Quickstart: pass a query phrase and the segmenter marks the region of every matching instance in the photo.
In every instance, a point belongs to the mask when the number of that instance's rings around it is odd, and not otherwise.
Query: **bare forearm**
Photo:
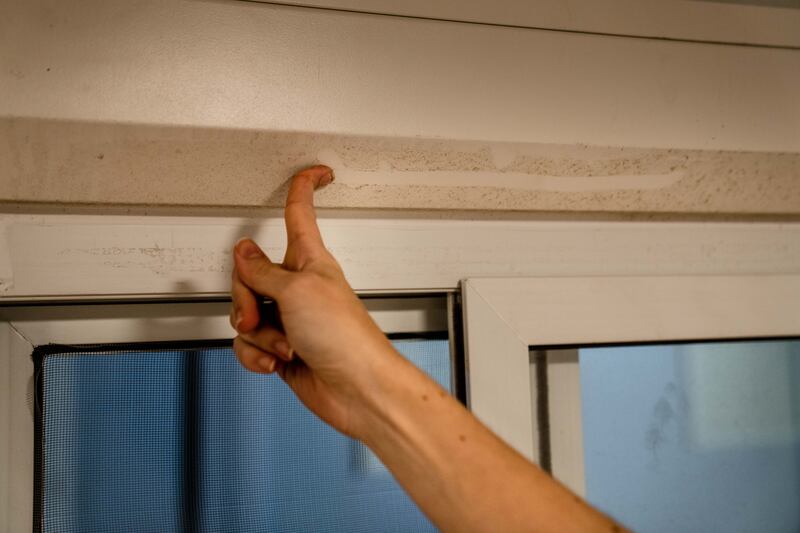
[[[233,348],[242,365],[254,372],[267,373],[278,372],[303,403],[334,428],[365,441],[378,455],[425,513],[444,531],[617,531],[621,528],[583,502],[496,437],[454,399],[395,351],[352,291],[334,257],[325,249],[314,214],[313,190],[334,180],[331,168],[319,165],[301,171],[292,178],[286,206],[287,251],[282,264],[273,263],[254,242],[246,238],[235,245],[231,321],[237,333]],[[268,296],[279,304],[280,322],[261,315],[258,304],[261,296]]]
[[[394,354],[375,367],[377,387],[370,387],[373,396],[364,402],[371,412],[362,438],[375,452],[427,515],[444,531],[621,531],[619,527],[562,486],[499,439],[438,385],[398,355]]]

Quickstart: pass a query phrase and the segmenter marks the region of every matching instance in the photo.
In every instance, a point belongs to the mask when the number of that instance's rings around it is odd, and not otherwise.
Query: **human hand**
[[[306,406],[332,426],[349,435],[359,437],[362,433],[360,425],[364,418],[361,407],[366,403],[364,396],[372,385],[371,374],[377,365],[397,355],[389,342],[374,322],[347,282],[339,265],[325,247],[317,224],[313,203],[314,190],[334,180],[330,167],[319,165],[301,171],[292,178],[285,209],[288,246],[282,265],[274,264],[251,239],[241,239],[234,248],[231,321],[238,334],[233,343],[235,353],[245,368],[258,373],[278,373]],[[279,323],[259,311],[259,304],[263,295],[277,302]]]

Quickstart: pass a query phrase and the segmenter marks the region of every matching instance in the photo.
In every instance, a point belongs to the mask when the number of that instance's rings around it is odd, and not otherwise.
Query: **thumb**
[[[237,273],[241,282],[255,293],[277,300],[280,292],[286,285],[291,274],[279,265],[272,263],[266,255],[255,242],[248,238],[239,241],[234,248],[234,260]]]

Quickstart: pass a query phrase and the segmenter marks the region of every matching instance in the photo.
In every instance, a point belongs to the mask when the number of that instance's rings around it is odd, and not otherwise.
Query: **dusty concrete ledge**
[[[5,117],[0,120],[0,202],[8,206],[46,206],[54,211],[60,206],[146,206],[153,209],[230,208],[260,209],[282,205],[288,177],[299,167],[320,161],[336,169],[337,183],[318,194],[318,205],[324,208],[465,211],[572,214],[657,216],[661,215],[794,217],[800,214],[800,154],[497,143],[438,139],[384,138],[141,125],[76,122]]]

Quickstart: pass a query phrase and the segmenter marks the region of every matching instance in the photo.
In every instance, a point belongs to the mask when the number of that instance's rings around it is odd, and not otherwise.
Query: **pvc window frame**
[[[531,297],[513,278],[575,283],[574,279],[626,279],[634,277],[695,277],[707,281],[719,276],[744,276],[756,283],[761,279],[800,274],[800,223],[627,222],[378,218],[318,218],[326,244],[339,261],[352,287],[362,295],[446,293],[453,308],[460,280],[468,279],[464,286],[471,409],[530,458],[534,456],[531,418],[519,417],[517,404],[498,401],[491,410],[484,409],[478,384],[481,360],[488,367],[482,383],[491,385],[500,399],[508,388],[531,409],[530,396],[519,392],[530,386],[528,346],[548,341],[537,336],[522,342],[510,317],[530,317],[533,301],[544,318],[554,311],[539,296]],[[7,380],[0,390],[0,528],[17,532],[29,528],[32,511],[32,449],[32,346],[49,342],[143,341],[136,331],[148,330],[151,340],[189,339],[186,328],[197,322],[205,323],[201,337],[230,336],[225,299],[230,286],[230,248],[241,236],[250,235],[274,258],[282,257],[286,232],[281,217],[267,219],[64,215],[7,215],[0,218],[0,379]],[[491,287],[496,283],[513,293],[502,301],[518,302],[525,313],[502,310]],[[491,337],[493,329],[509,332],[479,351],[469,338],[482,329]],[[521,375],[497,375],[507,354],[520,356],[511,362]],[[411,324],[420,332],[433,315],[415,310]],[[148,327],[121,327],[120,317],[133,316]],[[128,301],[120,306],[78,306],[75,302],[111,302]],[[528,441],[520,441],[514,435],[524,431],[507,426],[520,419]],[[206,302],[193,313],[185,312],[189,305],[175,300]],[[166,301],[165,311],[155,313],[154,300]],[[57,313],[40,304],[65,303]],[[553,456],[554,473],[560,477],[557,454]],[[551,407],[575,405],[551,400]],[[487,320],[474,320],[481,308]],[[579,324],[568,330],[589,331]],[[457,323],[447,329],[456,332],[461,328]],[[133,299],[152,302],[133,305]]]
[[[51,344],[75,345],[210,340],[231,338],[233,334],[229,321],[230,301],[216,301],[152,302],[80,303],[48,305],[17,305],[0,309],[0,375],[9,382],[0,391],[0,485],[0,529],[7,531],[30,531],[34,510],[34,366],[31,355],[35,347]],[[372,318],[385,333],[405,337],[438,335],[450,331],[448,315],[452,305],[452,295],[442,293],[434,295],[367,296],[363,300]]]
[[[609,277],[472,278],[463,283],[468,399],[472,411],[504,439],[531,460],[540,462],[542,449],[547,446],[551,473],[578,494],[585,495],[585,483],[578,352],[574,349],[554,352],[546,361],[548,412],[542,414],[534,367],[530,360],[531,349],[546,351],[552,347],[569,347],[601,344],[797,337],[800,333],[800,274],[781,275],[633,276]],[[547,417],[547,433],[543,434],[541,414]],[[542,435],[549,435],[549,441],[542,447]]]

